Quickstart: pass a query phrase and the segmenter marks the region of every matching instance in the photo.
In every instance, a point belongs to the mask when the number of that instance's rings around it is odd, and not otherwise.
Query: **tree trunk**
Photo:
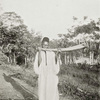
[[[93,65],[94,63],[94,52],[92,51],[90,51],[90,65]]]
[[[67,59],[66,55],[66,51],[65,54],[65,59],[64,57],[65,61],[65,64],[67,64],[67,62],[66,57]]]
[[[69,54],[69,64],[71,64],[71,51]]]
[[[16,64],[16,60],[15,53],[12,53],[11,56],[11,64]]]
[[[8,60],[10,64],[14,63],[12,61],[12,54],[10,52],[9,55]]]
[[[68,56],[68,64],[70,64],[70,53]]]
[[[25,67],[27,64],[27,57],[25,57]]]
[[[13,54],[14,58],[14,64],[16,64],[16,58],[15,53]]]

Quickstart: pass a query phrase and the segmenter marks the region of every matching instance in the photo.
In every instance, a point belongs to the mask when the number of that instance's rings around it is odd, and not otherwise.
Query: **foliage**
[[[98,69],[96,69],[95,70],[96,66],[93,66],[92,68],[88,65],[80,65],[82,66],[73,64],[71,65],[62,65],[60,70],[59,77],[60,77],[59,88],[60,94],[61,92],[63,96],[67,96],[71,95],[69,96],[73,97],[73,100],[99,100],[100,98],[98,91],[98,89],[100,85],[100,83],[98,79],[98,74],[99,74],[98,70],[99,68],[100,70],[100,65]]]
[[[7,53],[7,56],[11,55],[14,56],[14,55],[16,56],[15,59],[20,56],[23,55],[25,60],[25,57],[31,59],[31,61],[34,56],[35,56],[36,50],[37,43],[38,45],[41,38],[41,36],[40,35],[34,36],[34,33],[28,31],[27,27],[24,23],[20,16],[19,16],[14,12],[6,12],[0,16],[0,33],[2,50],[6,55]]]
[[[56,43],[57,43],[58,47],[63,48],[70,47],[68,46],[73,46],[78,44],[85,43],[87,47],[87,49],[84,49],[82,53],[85,52],[83,53],[87,55],[85,56],[89,56],[90,51],[94,51],[94,56],[95,60],[97,58],[99,53],[100,53],[99,50],[100,44],[99,46],[100,40],[100,21],[99,17],[98,20],[91,20],[93,19],[89,20],[89,19],[86,15],[85,17],[84,15],[83,20],[79,21],[78,18],[74,17],[73,18],[74,22],[72,27],[70,28],[68,28],[68,30],[66,34],[58,34],[59,38]],[[79,53],[80,52],[76,51],[72,53],[74,53],[74,55],[79,55]]]
[[[0,65],[1,65],[6,63],[7,65],[8,59],[6,55],[5,55],[0,51]]]

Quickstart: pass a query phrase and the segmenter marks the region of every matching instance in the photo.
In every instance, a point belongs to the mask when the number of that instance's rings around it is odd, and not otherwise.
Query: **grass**
[[[100,84],[98,80],[99,71],[97,70],[93,70],[96,68],[94,68],[95,66],[92,67],[92,68],[87,65],[84,65],[84,67],[82,66],[77,65],[73,64],[75,65],[62,65],[61,68],[59,75],[60,79],[59,87],[59,91],[63,94],[65,94],[69,95],[73,97],[73,100],[99,100],[100,98],[98,93],[98,89],[100,85]]]
[[[16,65],[8,65],[4,64],[0,66],[0,69],[7,71],[7,73],[11,76],[15,77],[25,82],[31,86],[33,87],[37,86],[37,76],[34,72],[33,69],[24,69],[20,66]]]
[[[100,95],[99,95],[98,91],[100,84],[100,83],[98,79],[100,74],[99,75],[99,70],[100,70],[99,66],[94,66],[92,67],[88,65],[77,65],[74,64],[70,65],[62,65],[60,71],[58,75],[59,77],[59,86],[58,84],[60,94],[62,94],[63,98],[65,98],[69,96],[70,97],[72,98],[69,100],[98,100],[100,99]],[[13,77],[15,77],[25,82],[31,86],[32,87],[37,87],[37,76],[34,72],[33,69],[25,69],[25,70],[19,66],[6,65],[5,63],[5,65],[1,65],[0,68],[7,71],[10,74],[8,75],[13,75]]]

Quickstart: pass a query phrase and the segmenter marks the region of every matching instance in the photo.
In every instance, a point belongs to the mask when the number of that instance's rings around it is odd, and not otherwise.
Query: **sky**
[[[4,12],[16,12],[24,21],[24,22],[28,27],[31,31],[31,29],[35,31],[36,32],[40,32],[42,36],[47,36],[51,39],[53,39],[57,38],[57,34],[66,34],[69,27],[73,25],[73,16],[78,17],[76,18],[82,19],[84,15],[85,16],[89,16],[88,17],[93,19],[100,18],[100,0],[0,0],[0,14],[2,14]]]

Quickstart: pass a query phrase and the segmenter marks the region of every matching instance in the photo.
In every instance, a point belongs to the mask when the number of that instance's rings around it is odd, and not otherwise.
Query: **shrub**
[[[0,51],[0,63],[1,65],[5,63],[8,63],[8,59],[6,55]]]

